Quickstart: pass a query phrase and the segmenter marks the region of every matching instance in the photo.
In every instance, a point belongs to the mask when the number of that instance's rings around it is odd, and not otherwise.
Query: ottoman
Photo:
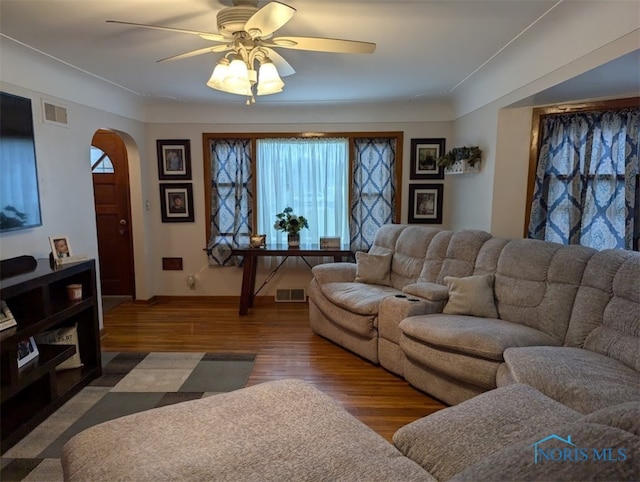
[[[233,481],[334,480],[347,481],[363,480],[370,481],[435,481],[433,477],[418,464],[405,457],[387,441],[347,412],[328,396],[301,380],[280,380],[209,397],[154,409],[113,420],[90,428],[73,437],[62,449],[62,463],[65,480],[74,481]]]

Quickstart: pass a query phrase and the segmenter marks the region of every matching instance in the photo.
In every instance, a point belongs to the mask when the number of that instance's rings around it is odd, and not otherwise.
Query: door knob
[[[127,221],[125,219],[121,219],[119,222],[120,224],[124,226],[127,225]]]

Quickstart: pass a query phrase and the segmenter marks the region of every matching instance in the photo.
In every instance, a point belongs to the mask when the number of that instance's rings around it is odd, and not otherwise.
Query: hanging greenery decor
[[[437,166],[449,167],[458,161],[464,161],[468,164],[473,167],[482,160],[482,152],[478,146],[467,147],[461,147],[453,148],[444,155],[437,160]]]

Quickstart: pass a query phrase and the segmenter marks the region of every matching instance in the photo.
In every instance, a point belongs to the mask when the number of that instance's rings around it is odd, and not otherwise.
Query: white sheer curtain
[[[274,230],[275,215],[281,212],[287,207],[291,207],[295,215],[302,215],[308,219],[309,229],[303,229],[300,233],[301,244],[318,244],[320,236],[341,237],[343,245],[349,242],[348,187],[349,144],[347,138],[272,138],[257,140],[257,192],[258,234],[267,234],[267,244],[287,244],[287,234]]]

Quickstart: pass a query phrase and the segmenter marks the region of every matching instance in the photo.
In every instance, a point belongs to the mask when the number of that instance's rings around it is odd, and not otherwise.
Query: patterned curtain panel
[[[375,234],[380,226],[394,222],[396,195],[396,152],[395,139],[381,138],[365,139],[355,139],[355,161],[351,194],[350,223],[351,238],[350,243],[352,251],[367,251],[372,245]]]
[[[551,115],[544,118],[542,124],[542,136],[528,237],[566,244],[581,244],[600,250],[608,248],[633,249],[634,228],[637,232],[638,215],[636,198],[639,169],[638,145],[640,138],[640,109],[633,108],[616,111]]]
[[[219,139],[210,142],[211,174],[212,183],[211,188],[211,236],[208,243],[209,263],[223,266],[235,264],[231,253],[231,247],[237,247],[241,244],[248,244],[248,237],[251,233],[253,196],[251,191],[252,171],[252,162],[250,143],[250,139]]]

